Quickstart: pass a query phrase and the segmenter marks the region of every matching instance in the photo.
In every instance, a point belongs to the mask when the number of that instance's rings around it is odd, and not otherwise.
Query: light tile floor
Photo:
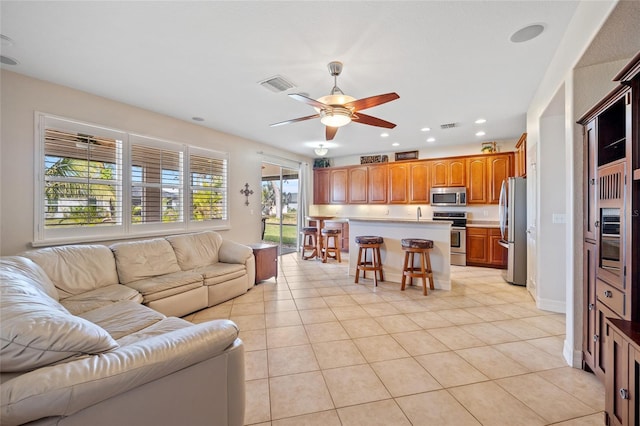
[[[398,283],[383,282],[375,289],[371,279],[362,280],[357,286],[347,274],[347,263],[303,261],[295,253],[282,256],[279,265],[279,277],[261,283],[241,297],[185,317],[195,323],[217,318],[229,318],[237,323],[246,349],[246,425],[292,425],[599,425],[603,424],[604,388],[593,375],[567,366],[561,355],[565,330],[565,315],[538,310],[526,289],[504,283],[501,270],[467,267],[452,267],[452,291],[434,290],[424,297],[420,286],[409,287],[402,293]]]

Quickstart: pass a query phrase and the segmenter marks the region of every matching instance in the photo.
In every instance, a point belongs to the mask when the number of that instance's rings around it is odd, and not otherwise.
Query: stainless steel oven
[[[466,266],[466,232],[467,212],[433,212],[433,220],[444,220],[452,222],[451,233],[451,264],[453,265]]]
[[[612,208],[601,208],[600,227],[601,231],[600,236],[600,267],[607,270],[619,271],[621,267],[621,252],[620,243],[621,239],[620,228],[620,209]]]

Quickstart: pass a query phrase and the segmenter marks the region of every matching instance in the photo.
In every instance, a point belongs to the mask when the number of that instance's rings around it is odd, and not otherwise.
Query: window
[[[36,162],[41,170],[36,181],[35,246],[65,242],[121,238],[131,236],[183,232],[202,228],[223,229],[228,227],[227,192],[228,154],[94,126],[38,113]]]
[[[193,149],[189,156],[190,212],[190,220],[195,221],[202,222],[214,220],[227,220],[227,202],[226,198],[227,188],[227,159],[225,155],[215,155],[211,152],[201,151],[197,151]]]

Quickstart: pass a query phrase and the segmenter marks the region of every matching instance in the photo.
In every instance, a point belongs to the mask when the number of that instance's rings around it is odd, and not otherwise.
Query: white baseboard
[[[582,368],[582,352],[578,350],[574,350],[571,346],[569,342],[565,339],[563,350],[563,356],[565,360],[568,364],[574,368]]]
[[[538,309],[559,313],[566,313],[566,302],[548,299],[536,298],[536,305]]]

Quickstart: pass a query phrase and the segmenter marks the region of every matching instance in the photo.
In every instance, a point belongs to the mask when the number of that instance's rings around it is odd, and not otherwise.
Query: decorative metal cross
[[[249,204],[249,195],[251,195],[255,192],[254,191],[249,189],[249,184],[247,183],[244,184],[245,188],[244,190],[240,190],[240,193],[244,195],[246,198],[245,205],[248,206]]]

